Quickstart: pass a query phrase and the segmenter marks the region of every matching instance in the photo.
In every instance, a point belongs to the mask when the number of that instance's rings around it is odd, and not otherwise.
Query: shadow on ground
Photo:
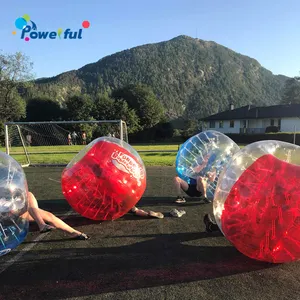
[[[130,236],[117,236],[111,237],[116,240],[115,246],[107,247],[67,248],[43,250],[32,250],[25,261],[15,263],[14,269],[18,270],[17,278],[22,278],[22,282],[15,286],[10,285],[13,277],[7,276],[0,281],[5,292],[1,295],[5,296],[22,295],[22,298],[32,298],[33,281],[39,288],[34,297],[46,297],[52,299],[98,294],[172,284],[211,279],[268,268],[272,265],[251,260],[239,253],[232,246],[217,246],[217,247],[189,245],[185,243],[196,240],[198,244],[201,239],[208,238],[207,233],[182,233],[178,234],[161,234]],[[121,247],[117,245],[119,238],[133,240],[139,238],[147,240],[134,243]],[[47,243],[60,241],[56,240],[41,241],[41,243]],[[214,234],[212,238],[223,238],[218,234]]]

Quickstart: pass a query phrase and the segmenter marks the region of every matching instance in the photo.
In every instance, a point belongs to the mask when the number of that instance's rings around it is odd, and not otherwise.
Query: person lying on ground
[[[157,212],[151,211],[147,212],[134,206],[130,211],[132,213],[138,216],[144,217],[148,217],[161,218],[159,219],[164,218],[164,216],[161,212]]]
[[[27,217],[29,221],[35,221],[37,224],[41,233],[45,233],[55,229],[59,229],[65,232],[75,239],[82,240],[86,240],[90,238],[89,236],[84,233],[76,230],[70,226],[50,212],[44,210],[39,208],[38,203],[34,195],[30,192],[28,192],[28,211],[21,216],[25,218]]]

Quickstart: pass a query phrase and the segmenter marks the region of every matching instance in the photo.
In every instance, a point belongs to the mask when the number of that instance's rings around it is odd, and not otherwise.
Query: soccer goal
[[[10,155],[18,161],[23,167],[32,166],[51,166],[58,165],[63,166],[69,163],[74,156],[89,143],[96,138],[104,136],[109,136],[118,138],[128,143],[128,135],[126,122],[122,120],[101,120],[99,121],[62,121],[40,122],[11,122],[5,123],[5,141],[6,153]]]

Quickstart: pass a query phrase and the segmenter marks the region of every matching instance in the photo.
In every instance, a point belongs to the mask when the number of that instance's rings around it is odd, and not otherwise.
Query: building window
[[[243,128],[246,128],[247,126],[247,120],[243,120]]]
[[[272,118],[270,121],[270,126],[274,126],[275,122],[274,118],[273,120]]]
[[[234,120],[231,120],[230,123],[230,128],[234,128]]]
[[[223,128],[223,121],[219,121],[219,128]]]
[[[209,128],[215,128],[215,121],[210,121],[209,126]]]
[[[281,119],[278,119],[278,128],[280,132],[281,129]]]

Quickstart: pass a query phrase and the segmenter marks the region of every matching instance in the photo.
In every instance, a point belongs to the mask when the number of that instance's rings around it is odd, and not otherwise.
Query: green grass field
[[[72,146],[64,145],[62,146],[50,146],[28,147],[27,150],[29,154],[30,162],[32,164],[65,164],[70,163],[71,159],[85,146],[79,145]],[[138,151],[146,166],[175,166],[175,161],[176,157],[180,144],[164,144],[146,145],[136,144],[138,145],[131,145]],[[26,164],[26,158],[22,147],[14,147],[10,149],[10,155],[22,164]],[[5,148],[1,147],[0,150],[5,152]]]
[[[74,145],[70,146],[66,145],[62,145],[60,146],[46,146],[32,147],[28,147],[27,150],[30,153],[41,153],[66,152],[77,153],[86,146],[82,145]],[[180,144],[162,144],[146,145],[139,144],[135,145],[131,145],[138,151],[160,151],[164,150],[171,151],[178,151]],[[23,148],[21,147],[12,147],[11,150],[12,153],[23,152]],[[5,152],[5,148],[1,146],[0,151],[1,151]]]
[[[85,147],[82,145],[73,145],[71,146],[65,145],[61,146],[48,146],[32,147],[28,147],[27,150],[29,154],[30,164],[67,164],[78,152]],[[133,145],[134,149],[138,151],[146,166],[174,166],[177,153],[180,144],[168,145],[161,144],[159,145]],[[22,164],[26,164],[26,158],[22,147],[12,147],[9,154]],[[5,152],[5,148],[1,147],[0,150]]]

